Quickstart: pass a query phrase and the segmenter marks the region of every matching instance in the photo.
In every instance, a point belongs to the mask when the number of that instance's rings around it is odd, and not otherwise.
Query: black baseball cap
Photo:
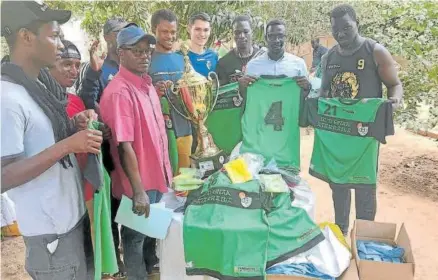
[[[128,22],[122,18],[118,17],[114,18],[112,18],[107,20],[104,25],[103,27],[103,31],[104,35],[106,35],[111,32],[117,32],[126,27],[133,25],[133,26],[137,26],[137,24],[130,22]]]
[[[2,1],[1,8],[1,35],[6,37],[23,27],[27,26],[33,22],[38,20],[46,22],[57,21],[60,25],[65,23],[71,18],[71,11],[65,10],[55,10],[50,8],[41,1]]]

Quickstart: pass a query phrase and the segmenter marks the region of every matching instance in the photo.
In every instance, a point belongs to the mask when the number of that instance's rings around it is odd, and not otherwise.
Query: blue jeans
[[[121,229],[121,236],[124,252],[124,261],[128,278],[130,280],[143,280],[147,279],[147,275],[146,266],[144,262],[143,246],[146,236],[136,231],[126,227],[122,226]],[[162,196],[162,193],[155,191],[147,191],[151,204],[159,202]],[[149,252],[147,253],[155,254],[155,252]]]

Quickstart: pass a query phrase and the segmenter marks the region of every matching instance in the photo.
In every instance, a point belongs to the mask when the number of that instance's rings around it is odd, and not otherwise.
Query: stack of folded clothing
[[[403,263],[404,249],[400,247],[389,245],[381,242],[367,241],[362,241],[358,240],[357,243],[358,254],[360,259],[367,260],[383,262],[399,263]]]

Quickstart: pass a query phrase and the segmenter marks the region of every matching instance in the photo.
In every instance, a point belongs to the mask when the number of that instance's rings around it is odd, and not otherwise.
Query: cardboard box
[[[347,269],[338,279],[339,280],[359,280],[358,272],[355,260],[353,258],[350,263],[350,265]],[[315,278],[294,276],[282,275],[267,275],[267,280],[310,280],[314,279],[318,280]]]
[[[383,223],[361,220],[356,220],[351,234],[352,246],[352,252],[357,264],[360,280],[387,280],[391,279],[404,280],[414,280],[415,264],[409,237],[404,224],[402,224],[398,235],[396,235],[397,225],[390,223]],[[403,248],[405,250],[404,259],[405,263],[400,264],[392,263],[361,260],[359,258],[356,244],[358,240],[377,241],[392,245],[396,245]]]

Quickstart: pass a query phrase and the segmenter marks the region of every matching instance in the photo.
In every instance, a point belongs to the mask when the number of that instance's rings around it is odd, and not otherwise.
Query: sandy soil
[[[436,254],[438,250],[438,167],[438,142],[398,129],[396,136],[387,138],[389,144],[381,146],[380,167],[380,174],[378,190],[378,206],[377,221],[390,222],[400,224],[404,222],[410,235],[416,263],[416,280],[427,280],[438,279],[438,270]],[[317,197],[316,211],[317,221],[333,221],[334,217],[330,188],[325,183],[308,175],[307,171],[313,144],[312,132],[309,136],[303,129],[302,144],[302,162],[303,174],[311,186]],[[10,280],[25,280],[30,279],[24,271],[24,245],[21,238],[3,239],[1,251],[1,279]],[[351,224],[354,219],[354,207],[352,207]]]

